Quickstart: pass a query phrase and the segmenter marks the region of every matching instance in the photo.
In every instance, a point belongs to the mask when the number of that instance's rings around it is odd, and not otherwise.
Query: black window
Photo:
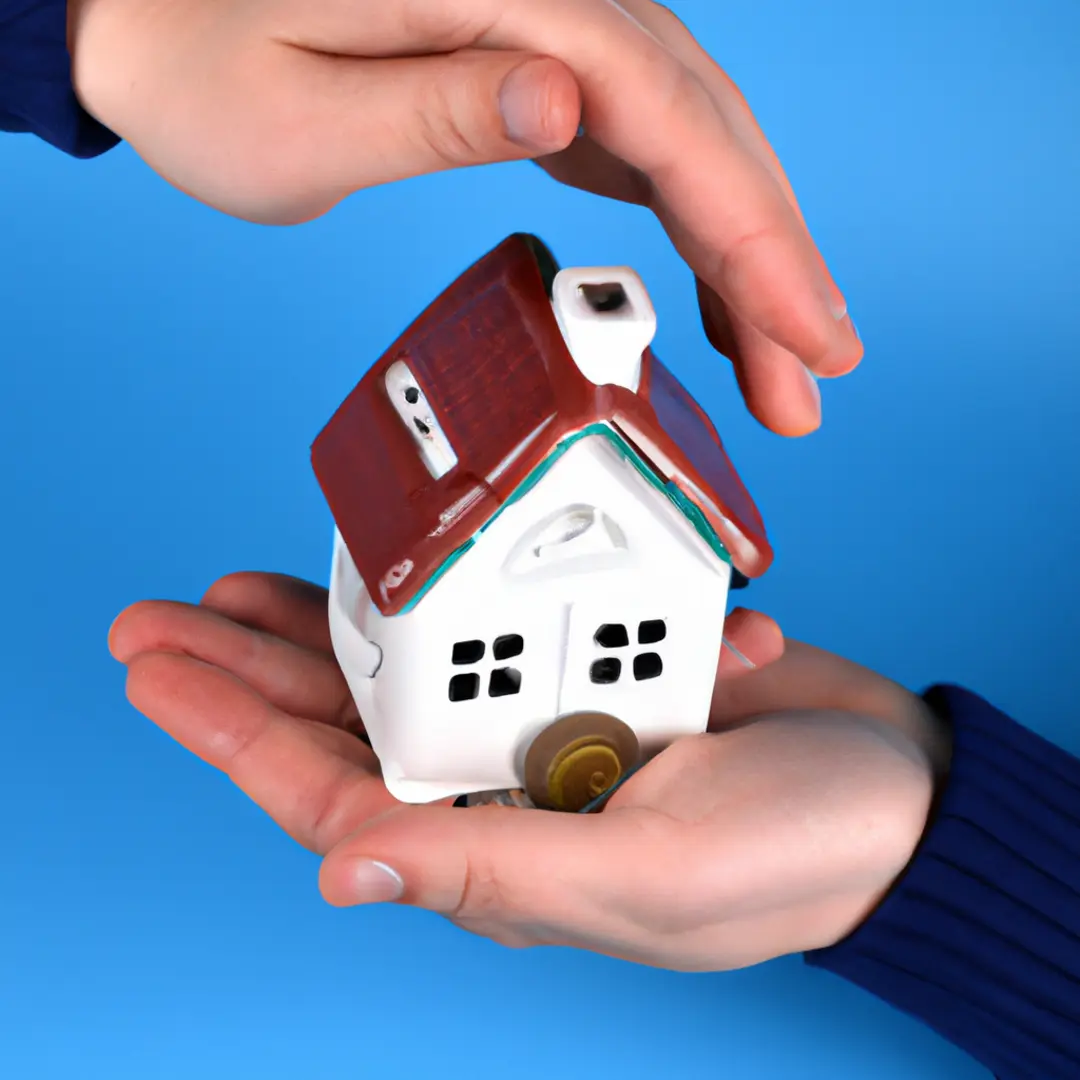
[[[508,667],[492,670],[489,682],[489,697],[499,697],[519,694],[521,685],[521,673],[516,669]]]
[[[500,661],[512,658],[522,654],[524,647],[523,638],[515,633],[497,637],[493,646],[493,655],[495,660]]]
[[[520,693],[522,675],[518,669],[510,667],[498,667],[491,671],[488,680],[488,696],[493,697],[511,696]],[[474,671],[455,674],[449,680],[449,698],[451,702],[469,701],[480,697],[482,674]],[[485,642],[477,639],[454,642],[451,654],[451,663],[456,666],[475,666],[485,658],[487,648]],[[523,636],[516,634],[505,634],[496,638],[492,646],[492,655],[495,661],[504,661],[522,654],[524,650]]]
[[[457,665],[470,665],[478,663],[485,656],[485,645],[483,641],[477,640],[458,641],[453,645],[452,658],[452,664]]]
[[[597,644],[606,649],[612,649],[626,647],[629,643],[629,639],[626,626],[622,624],[604,624],[595,632],[594,639]]]
[[[461,673],[452,677],[449,684],[449,698],[452,703],[474,699],[479,696],[480,678],[477,673]]]
[[[612,684],[618,681],[622,673],[622,660],[614,656],[604,656],[591,662],[589,676],[593,684]],[[594,641],[602,649],[615,650],[627,647],[630,641],[626,625],[605,623],[598,628],[594,635]],[[656,651],[642,652],[633,658],[632,668],[635,681],[643,681],[659,677],[664,669],[662,659]],[[662,618],[639,621],[637,628],[637,642],[641,645],[654,645],[666,639],[666,622]]]
[[[659,677],[663,670],[663,666],[661,658],[657,653],[651,652],[635,656],[633,664],[634,677],[638,682]]]
[[[590,668],[590,680],[597,684],[610,684],[616,682],[620,677],[622,665],[621,660],[615,657],[604,657],[593,662]]]

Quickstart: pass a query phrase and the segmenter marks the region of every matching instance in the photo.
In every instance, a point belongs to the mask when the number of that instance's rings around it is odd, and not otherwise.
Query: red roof
[[[750,578],[766,571],[773,557],[759,513],[730,462],[712,423],[686,390],[649,349],[645,355],[639,392],[612,385],[597,387],[582,375],[566,346],[552,310],[548,290],[555,264],[536,238],[519,233],[507,239],[459,277],[368,371],[312,444],[312,464],[343,539],[375,604],[386,616],[397,613],[415,598],[452,552],[467,542],[564,437],[594,422],[612,423],[661,476],[674,481],[701,509],[731,553],[734,565]],[[404,359],[434,410],[459,460],[440,480],[432,477],[384,387],[388,367]]]

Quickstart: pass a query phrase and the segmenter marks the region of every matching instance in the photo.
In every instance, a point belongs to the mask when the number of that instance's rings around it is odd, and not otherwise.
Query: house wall
[[[575,443],[527,495],[503,510],[410,613],[386,618],[365,601],[361,615],[364,633],[382,649],[382,664],[360,707],[391,784],[396,774],[420,783],[414,792],[458,793],[519,785],[524,753],[535,734],[561,713],[593,709],[617,715],[632,726],[649,752],[706,726],[720,644],[730,571],[663,494],[657,491],[601,436]],[[663,623],[663,640],[638,642],[640,623]],[[597,632],[604,626],[624,626],[626,641],[597,641]],[[562,545],[554,541],[573,533],[594,509],[602,514],[591,527]],[[519,654],[497,659],[496,648],[513,651],[510,635],[521,637]]]

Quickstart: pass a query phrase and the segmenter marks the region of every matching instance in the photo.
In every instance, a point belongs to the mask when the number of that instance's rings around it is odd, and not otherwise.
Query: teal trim
[[[664,486],[665,492],[694,526],[696,530],[720,559],[731,564],[731,557],[725,546],[700,508],[673,483],[669,481]]]
[[[432,574],[424,585],[408,604],[404,606],[398,614],[405,614],[412,610],[429,591],[433,586],[475,543],[475,538],[470,538],[466,543],[454,550]]]
[[[567,437],[529,474],[485,524],[478,531],[478,535],[487,530],[505,510],[529,493],[572,446],[583,439],[593,436],[600,436],[608,440],[625,459],[629,460],[646,480],[669,498],[672,503],[689,521],[715,554],[723,561],[731,563],[730,554],[700,508],[673,483],[661,479],[625,440],[615,430],[605,423],[594,423]],[[453,551],[400,613],[405,614],[413,610],[434,585],[475,543],[475,536]]]

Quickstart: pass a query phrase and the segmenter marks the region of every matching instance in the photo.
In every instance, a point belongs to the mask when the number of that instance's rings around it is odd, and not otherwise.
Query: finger
[[[791,184],[777,156],[736,83],[705,50],[673,11],[651,0],[619,0],[620,4],[644,25],[698,78],[742,145],[762,164],[775,181],[805,230],[806,222]],[[827,364],[817,369],[821,376],[836,376],[845,374],[854,368],[862,357],[861,345],[852,346],[850,339],[847,351],[836,355],[831,366]],[[814,256],[827,285],[833,310],[846,310],[846,302],[830,273],[823,257],[814,244]],[[846,313],[841,321],[857,341],[858,334]],[[749,356],[748,367],[755,367],[755,357]],[[808,229],[806,238],[813,244]]]
[[[320,873],[320,889],[329,903],[340,907],[394,898],[463,921],[478,920],[545,927],[542,937],[565,942],[600,937],[607,942],[630,941],[641,911],[661,913],[676,900],[669,883],[678,879],[687,852],[676,836],[676,822],[651,812],[627,810],[616,814],[574,815],[489,806],[464,812],[431,807],[415,807],[365,826],[328,855]],[[396,891],[372,862],[391,869],[399,885]]]
[[[723,302],[710,287],[698,277],[697,288],[703,326],[711,345],[732,361],[741,391],[751,414],[768,429],[785,436],[796,437],[808,434],[820,426],[822,416],[820,391],[814,377],[796,356],[775,343],[745,321],[730,313]]]
[[[759,612],[737,607],[727,617],[724,624],[723,645],[720,654],[717,674],[719,679],[733,679],[766,667],[780,659],[784,652],[785,644],[781,629],[773,619]]]
[[[895,722],[898,713],[907,711],[909,699],[917,703],[919,699],[898,684],[843,658],[802,642],[786,639],[782,656],[773,662],[738,679],[718,679],[714,690],[711,726],[719,728],[754,717],[788,711],[821,710],[849,712]]]
[[[706,336],[714,348],[732,361],[742,394],[752,415],[769,430],[788,437],[804,436],[818,429],[822,419],[820,390],[813,375],[794,354],[776,344],[745,320],[731,315],[715,291],[697,277],[699,304]],[[582,138],[558,154],[536,160],[556,181],[608,198],[634,204],[647,204],[652,196],[648,179],[587,138]]]
[[[208,608],[242,625],[265,632],[306,649],[332,654],[333,648],[329,628],[327,590],[308,581],[284,574],[257,572],[237,572],[223,577],[212,584],[201,599],[201,606]]]
[[[535,162],[558,182],[599,196],[632,204],[648,206],[654,196],[650,182],[644,174],[628,165],[585,135],[557,153],[538,157]]]
[[[573,0],[552,0],[541,7],[527,3],[508,4],[485,44],[532,49],[562,59],[576,75],[584,97],[584,122],[591,137],[616,156],[648,176],[656,193],[656,210],[679,251],[736,311],[769,337],[817,369],[848,364],[852,334],[840,321],[846,312],[834,300],[829,279],[799,217],[768,169],[746,150],[698,78],[638,22],[617,6]]]
[[[297,192],[291,216],[299,220],[316,215],[354,191],[415,176],[455,168],[526,159],[563,148],[573,140],[580,123],[580,93],[573,74],[559,61],[522,52],[487,49],[462,50],[451,55],[361,60],[320,54],[304,49],[288,49],[276,89],[281,101],[265,103],[270,116],[295,116],[297,96],[304,102],[302,121],[277,134],[288,141],[281,157],[288,172],[274,181],[273,202],[278,205],[291,187]]]
[[[780,162],[738,86],[715,60],[700,44],[674,11],[652,0],[617,0],[617,2],[664,44],[692,72],[699,78],[743,145],[759,159],[780,186],[786,198],[805,226],[805,221],[794,192]],[[835,303],[842,304],[844,299],[830,278]],[[827,274],[827,268],[822,260],[822,269]]]
[[[130,664],[141,654],[166,652],[186,655],[225,671],[242,681],[273,706],[292,715],[358,732],[363,731],[349,689],[332,655],[306,649],[260,631],[248,629],[215,612],[199,607],[164,601],[148,601],[135,604],[120,615],[110,633],[110,651],[120,663]]]
[[[161,653],[143,653],[134,658],[128,670],[127,691],[131,704],[187,749],[224,773],[292,837],[311,850],[324,854],[361,823],[398,806],[379,778],[373,754],[363,743],[333,728],[299,720],[274,707],[232,674],[190,657]]]

